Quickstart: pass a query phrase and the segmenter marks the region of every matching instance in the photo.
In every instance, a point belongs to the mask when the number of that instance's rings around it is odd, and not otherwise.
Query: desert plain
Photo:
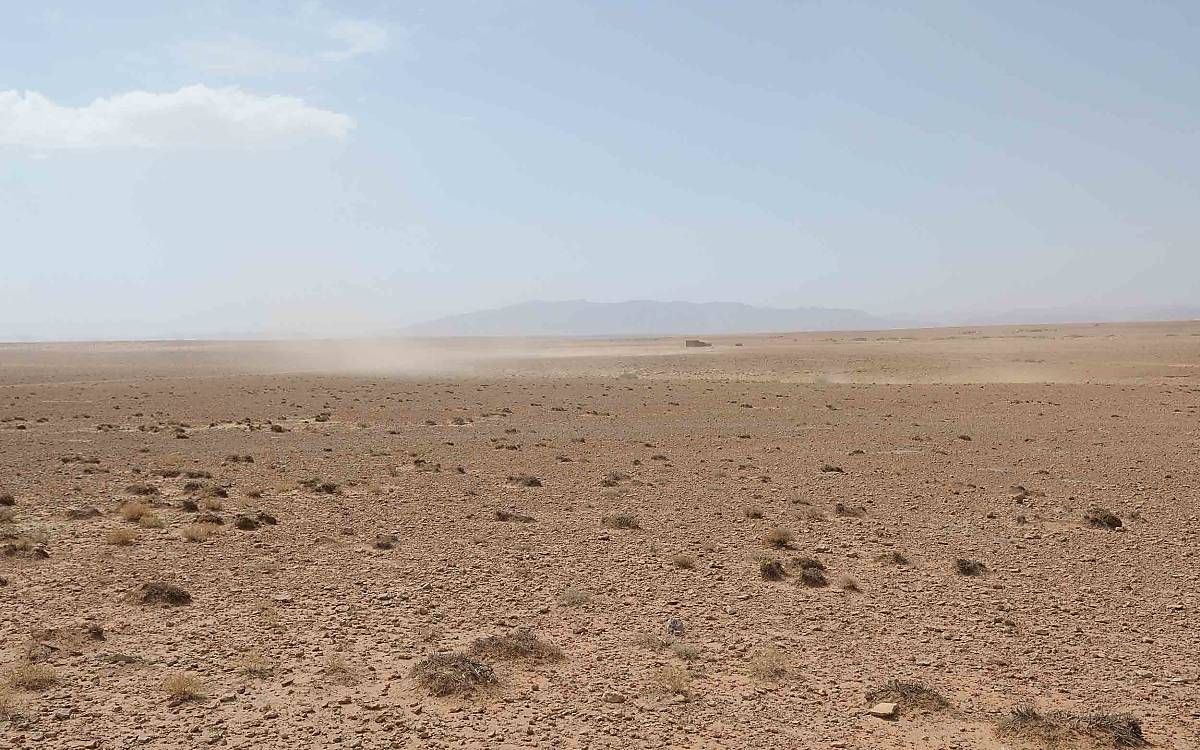
[[[1200,747],[1200,323],[1179,322],[702,337],[713,346],[685,348],[684,337],[613,340],[510,340],[1,344],[0,356],[0,748],[887,748]]]

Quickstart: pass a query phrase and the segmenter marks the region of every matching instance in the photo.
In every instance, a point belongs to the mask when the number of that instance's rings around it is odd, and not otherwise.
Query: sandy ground
[[[20,748],[426,748],[1044,748],[1044,738],[996,730],[1014,708],[1133,714],[1153,747],[1200,748],[1200,322],[718,337],[711,348],[684,349],[682,337],[623,341],[185,343],[0,345],[0,504],[0,618],[0,746]],[[436,696],[411,673],[415,664],[440,651],[472,654],[497,680],[465,695]],[[867,692],[892,679],[921,683],[950,703],[939,711],[898,700],[897,717],[872,717]],[[472,650],[476,640],[527,629],[563,656]],[[144,585],[158,581],[185,589],[190,604],[143,603]],[[1074,733],[1061,746],[1114,746],[1111,735]],[[1084,522],[1090,509],[1107,508],[1123,522],[1117,530]],[[806,575],[802,557],[821,561],[828,586]],[[982,575],[959,575],[957,558],[984,564]],[[764,580],[761,566],[783,562],[783,580]],[[782,550],[763,543],[777,529],[792,534]],[[199,517],[222,521],[189,542]],[[617,528],[617,516],[633,516],[638,528]],[[533,519],[497,520],[497,510]]]

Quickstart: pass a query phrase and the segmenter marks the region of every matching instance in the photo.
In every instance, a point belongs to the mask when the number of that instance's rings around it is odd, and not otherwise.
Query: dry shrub
[[[691,569],[695,567],[697,561],[695,557],[684,553],[674,554],[670,559],[671,561],[676,567],[683,569]]]
[[[119,511],[122,518],[129,522],[137,522],[145,515],[151,511],[150,507],[144,503],[137,500],[132,502],[128,502],[122,505]]]
[[[911,563],[906,556],[896,550],[891,552],[883,553],[877,556],[875,560],[880,563],[885,565],[902,566],[906,566]]]
[[[9,670],[8,681],[13,688],[26,691],[44,691],[58,683],[58,677],[56,672],[50,665],[25,663],[16,665]]]
[[[1144,736],[1140,720],[1129,714],[1092,713],[1080,715],[1058,710],[1054,710],[1043,713],[1032,707],[1025,707],[1014,710],[1012,714],[1000,722],[998,730],[1001,735],[1011,736],[1053,747],[1071,744],[1078,740],[1085,739],[1115,747],[1141,747],[1149,744]]]
[[[653,687],[658,692],[670,695],[690,696],[691,691],[691,677],[685,669],[675,666],[666,666],[655,672],[653,679]]]
[[[20,709],[19,704],[6,688],[0,686],[0,722],[5,721],[11,721],[19,718],[23,715]]]
[[[6,524],[15,522],[16,512],[14,509],[5,507],[6,508],[0,508],[0,523]]]
[[[326,675],[343,684],[349,684],[355,681],[356,676],[353,670],[347,661],[339,655],[335,654],[327,658],[324,665],[324,671]]]
[[[694,644],[687,643],[680,641],[675,641],[670,644],[670,651],[685,661],[693,661],[699,658],[701,652],[701,648]]]
[[[591,602],[591,594],[581,589],[574,587],[567,587],[559,597],[559,601],[562,605],[570,607],[580,607]]]
[[[239,666],[239,670],[242,674],[259,679],[269,676],[273,670],[273,665],[261,653],[255,652],[250,652],[242,658]]]
[[[747,506],[743,510],[745,517],[753,519],[761,519],[764,514],[763,510],[757,506]]]
[[[602,517],[602,524],[612,528],[621,529],[637,529],[641,528],[639,523],[636,517],[628,514],[616,514]]]
[[[751,657],[749,664],[749,670],[752,675],[764,681],[778,681],[787,675],[791,669],[790,659],[782,650],[775,646],[768,646]]]
[[[138,534],[134,531],[130,529],[115,529],[110,531],[106,534],[104,539],[106,544],[117,546],[128,546],[133,544],[138,538]]]
[[[190,524],[181,531],[182,538],[190,542],[205,542],[220,528],[214,524],[201,522]]]
[[[791,562],[792,566],[800,568],[800,573],[799,584],[809,587],[823,587],[828,586],[829,582],[825,574],[825,568],[824,564],[814,558],[802,557]]]
[[[954,564],[955,570],[959,575],[968,576],[977,576],[982,575],[987,572],[987,566],[982,562],[970,559],[962,558],[957,558]]]
[[[868,705],[886,701],[897,705],[897,715],[908,710],[934,712],[950,708],[950,703],[941,694],[919,682],[909,682],[892,679],[868,691],[865,695]]]
[[[633,645],[657,652],[665,649],[672,644],[674,638],[668,639],[652,633],[640,633],[632,639]]]
[[[847,575],[843,575],[838,578],[838,584],[841,589],[849,593],[857,593],[862,591],[861,587],[857,580],[852,577]]]
[[[1123,523],[1122,519],[1110,510],[1100,507],[1093,507],[1086,512],[1084,518],[1086,524],[1092,527],[1099,528],[1114,529],[1122,527]]]
[[[794,539],[794,535],[791,531],[780,528],[775,528],[763,535],[762,540],[764,545],[772,548],[781,549],[789,548]]]
[[[166,526],[165,522],[159,515],[149,512],[141,515],[137,521],[138,525],[144,528],[158,529]]]
[[[204,697],[204,690],[202,682],[195,676],[188,674],[174,674],[163,679],[162,690],[167,693],[172,703],[178,704]]]
[[[533,517],[513,512],[502,510],[496,510],[494,514],[495,520],[503,522],[508,522],[529,523],[535,520]]]
[[[519,628],[507,634],[476,639],[471,648],[471,653],[479,657],[507,660],[546,661],[557,661],[564,658],[561,649],[554,645],[540,640],[529,628]]]
[[[433,654],[418,662],[412,668],[411,675],[427,690],[434,696],[463,695],[469,694],[482,686],[496,684],[497,680],[493,669],[486,664],[459,652]]]
[[[145,604],[159,604],[167,606],[183,606],[191,603],[192,597],[186,590],[172,584],[158,581],[142,584],[140,596],[140,601]]]
[[[786,576],[786,572],[782,563],[778,560],[771,559],[762,561],[760,565],[760,572],[762,579],[770,581],[780,581]]]

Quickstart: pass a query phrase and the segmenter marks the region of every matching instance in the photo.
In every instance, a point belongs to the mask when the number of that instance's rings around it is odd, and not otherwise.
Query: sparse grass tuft
[[[130,546],[137,540],[138,536],[137,532],[131,529],[122,528],[109,531],[105,536],[105,543],[110,545],[119,546]]]
[[[620,529],[641,529],[640,524],[635,516],[624,514],[607,515],[602,518],[603,525],[613,528]]]
[[[896,703],[898,713],[910,710],[933,712],[950,708],[950,703],[939,693],[919,682],[909,682],[892,679],[868,691],[865,697],[868,704],[883,702]]]
[[[162,686],[163,691],[167,693],[172,703],[178,704],[204,697],[204,690],[202,682],[195,676],[187,674],[173,674],[164,679]]]
[[[1144,736],[1140,720],[1129,714],[1093,713],[1078,715],[1064,711],[1054,710],[1043,713],[1032,707],[1023,707],[1013,711],[1011,715],[1000,722],[998,729],[1001,735],[1017,737],[1052,747],[1068,744],[1080,739],[1085,739],[1115,747],[1141,747],[1149,744]]]
[[[763,518],[764,513],[761,507],[755,506],[748,506],[743,509],[744,516],[752,519],[759,519]]]
[[[957,558],[954,564],[954,568],[959,575],[968,576],[977,576],[982,575],[988,571],[987,566],[983,563],[977,560],[962,558]]]
[[[794,535],[791,531],[780,528],[776,528],[767,532],[762,538],[762,542],[766,546],[777,549],[786,549],[790,547],[794,539]]]
[[[50,665],[25,663],[16,665],[9,670],[8,679],[9,684],[14,688],[25,691],[43,691],[57,684],[58,678],[56,671]]]
[[[151,511],[150,507],[145,503],[138,501],[132,501],[122,505],[119,511],[122,518],[129,522],[138,522],[142,517]]]
[[[675,641],[670,644],[670,651],[685,661],[693,661],[699,658],[701,651],[699,646],[681,641]]]
[[[660,669],[654,674],[653,687],[658,692],[670,695],[690,696],[691,692],[691,677],[685,669],[675,666],[668,666]]]
[[[12,696],[7,688],[0,687],[0,722],[7,721],[11,721],[20,718],[22,715],[18,702]]]
[[[220,528],[215,524],[199,522],[191,524],[185,527],[181,532],[182,538],[190,542],[205,542]]]
[[[273,665],[261,654],[257,652],[250,652],[245,655],[240,662],[239,671],[243,674],[251,677],[260,679],[269,676],[273,670]]]
[[[507,660],[545,661],[557,661],[564,658],[561,649],[554,645],[541,640],[528,628],[520,628],[507,634],[476,639],[471,648],[471,653],[479,657]]]
[[[493,668],[460,652],[432,654],[414,665],[410,674],[427,690],[434,696],[463,695],[473,693],[478,687],[495,684],[497,680]]]
[[[695,567],[697,561],[695,557],[684,553],[674,554],[670,559],[672,564],[681,569],[691,569]]]
[[[1084,518],[1086,524],[1092,527],[1098,528],[1115,529],[1122,527],[1123,523],[1122,519],[1110,510],[1099,507],[1093,507],[1086,512]]]
[[[764,560],[760,565],[760,572],[763,579],[770,581],[777,581],[781,580],[787,575],[783,565],[780,561],[772,559],[773,560]]]
[[[140,601],[145,604],[159,604],[169,606],[183,606],[191,603],[192,597],[187,591],[175,585],[158,581],[143,584],[141,588]]]
[[[165,528],[165,522],[161,517],[153,513],[149,512],[140,516],[137,522],[140,527],[151,529]]]
[[[513,512],[502,510],[496,510],[494,513],[495,520],[505,522],[531,523],[535,520],[533,517]]]
[[[752,656],[749,662],[749,672],[759,679],[766,681],[777,681],[787,676],[791,669],[790,659],[782,650],[775,646],[768,646]]]
[[[581,607],[591,602],[591,594],[581,589],[574,587],[567,587],[559,597],[559,601],[563,606],[572,607]]]
[[[906,556],[897,551],[890,551],[892,552],[882,553],[874,559],[881,564],[897,566],[906,566],[911,563]]]

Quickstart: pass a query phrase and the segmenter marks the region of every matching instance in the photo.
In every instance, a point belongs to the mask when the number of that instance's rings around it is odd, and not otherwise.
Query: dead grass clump
[[[669,695],[689,696],[691,692],[691,677],[685,669],[675,666],[667,666],[654,673],[653,686],[657,692]]]
[[[881,702],[888,702],[896,704],[898,714],[908,710],[934,712],[949,708],[950,704],[941,694],[919,682],[909,682],[892,679],[868,691],[865,696],[867,704],[875,704]]]
[[[559,602],[563,605],[569,607],[581,607],[591,602],[591,594],[581,589],[574,587],[567,587],[559,597]]]
[[[874,559],[881,564],[897,566],[906,566],[911,563],[906,556],[897,551],[893,551],[886,553],[882,553]]]
[[[542,487],[543,485],[542,481],[537,477],[523,474],[524,475],[511,476],[506,479],[511,484],[524,487]]]
[[[260,679],[269,676],[273,670],[273,665],[263,656],[260,653],[252,652],[245,655],[242,659],[239,666],[239,671],[243,674],[247,676]]]
[[[134,501],[123,504],[119,512],[121,516],[125,521],[132,522],[137,522],[145,515],[151,512],[150,507],[145,503],[138,501]]]
[[[209,523],[193,523],[184,528],[181,532],[182,538],[190,542],[205,542],[218,530],[219,526]]]
[[[0,722],[7,721],[11,721],[20,718],[22,715],[18,702],[14,699],[6,688],[0,687]]]
[[[1093,507],[1086,512],[1084,517],[1085,523],[1089,526],[1097,528],[1115,529],[1123,526],[1123,522],[1121,518],[1111,511],[1107,509],[1099,507]]]
[[[762,537],[762,541],[765,546],[778,549],[786,549],[790,547],[794,539],[794,535],[791,531],[780,528],[776,528],[769,531]]]
[[[8,682],[13,688],[26,691],[42,691],[54,686],[58,681],[57,673],[51,666],[43,664],[31,664],[27,663],[17,665],[11,668],[8,675]]]
[[[809,587],[823,587],[828,586],[829,582],[825,574],[826,567],[818,560],[808,557],[801,557],[789,562],[791,566],[800,570],[799,584]]]
[[[460,652],[432,654],[414,665],[411,674],[420,684],[434,696],[462,695],[470,694],[482,686],[496,684],[497,680],[493,668]]]
[[[652,633],[640,633],[632,639],[633,645],[652,651],[657,652],[664,650],[672,644],[674,638],[668,639]]]
[[[777,681],[785,677],[791,669],[790,659],[782,650],[774,646],[768,646],[751,657],[749,664],[749,670],[752,675],[764,681]]]
[[[606,515],[602,519],[603,525],[613,528],[620,529],[641,529],[640,524],[635,516],[625,514]]]
[[[144,528],[155,529],[164,528],[166,524],[162,518],[156,514],[152,513],[145,513],[138,518],[137,524]]]
[[[195,676],[187,674],[173,674],[163,680],[162,688],[168,695],[173,704],[178,704],[204,697],[203,683]]]
[[[1081,739],[1086,739],[1116,747],[1141,747],[1149,744],[1144,736],[1140,720],[1129,714],[1094,713],[1078,715],[1064,711],[1054,710],[1043,713],[1032,707],[1025,707],[1014,710],[1012,714],[1000,722],[998,729],[1000,734],[1037,742],[1048,747],[1056,747]]]
[[[702,649],[697,645],[680,641],[674,641],[670,643],[670,651],[685,661],[693,661],[699,658]]]
[[[959,575],[968,576],[980,576],[987,572],[987,566],[983,563],[977,560],[962,558],[957,558],[954,564],[954,568]]]
[[[339,484],[329,481],[325,481],[318,477],[300,481],[300,485],[318,494],[341,494],[341,489]]]
[[[670,559],[672,564],[681,569],[691,569],[695,567],[697,561],[695,557],[684,553],[674,554]]]
[[[540,640],[530,629],[520,628],[507,634],[477,639],[471,647],[471,653],[477,656],[504,660],[557,661],[563,658],[562,650],[554,645]]]
[[[783,565],[779,560],[764,560],[760,565],[760,572],[763,579],[770,581],[779,581],[784,579],[786,572]]]
[[[601,479],[600,483],[602,487],[617,487],[621,482],[630,478],[629,474],[619,471],[610,471]]]
[[[495,520],[503,522],[508,522],[529,523],[535,520],[533,517],[513,512],[502,510],[496,510],[494,513]]]
[[[130,546],[138,539],[138,533],[130,529],[121,528],[109,531],[105,536],[104,540],[106,544],[117,546]]]
[[[6,524],[14,522],[16,517],[16,511],[8,507],[0,509],[0,523]]]
[[[4,506],[7,507],[15,505],[15,499],[13,495],[9,493],[0,493],[0,506]]]
[[[862,591],[861,587],[857,580],[852,577],[847,575],[843,575],[838,578],[838,584],[841,589],[849,593],[858,593]]]
[[[141,496],[151,496],[158,495],[160,492],[159,488],[154,485],[143,483],[138,483],[127,486],[126,491],[130,494]]]
[[[759,519],[763,518],[764,513],[761,507],[755,506],[748,506],[743,509],[744,516],[752,519]]]
[[[159,581],[143,583],[139,599],[144,604],[154,604],[168,606],[183,606],[192,603],[192,597],[187,591],[175,585]]]
[[[336,654],[327,658],[324,665],[324,673],[335,681],[344,684],[350,684],[356,681],[356,675],[350,665],[342,656]]]

